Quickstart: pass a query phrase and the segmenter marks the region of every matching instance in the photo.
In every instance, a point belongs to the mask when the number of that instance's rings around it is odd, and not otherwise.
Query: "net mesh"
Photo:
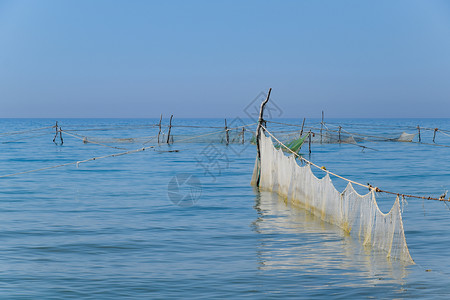
[[[168,134],[167,132],[163,132],[158,135],[135,137],[124,137],[106,136],[82,135],[71,132],[72,135],[75,135],[82,139],[84,143],[118,144],[144,144],[173,143],[211,143],[234,144],[242,144],[251,142],[252,138],[254,134],[247,130],[242,130],[242,128],[237,129],[221,130],[214,130],[210,132],[206,132],[203,130],[196,131],[191,134]]]
[[[320,129],[316,129],[315,131],[312,131],[311,138],[311,143],[328,144],[354,144],[368,142],[412,142],[416,135],[417,134],[404,132],[398,133],[394,133],[386,134],[382,136],[376,136],[368,134],[359,134],[327,129],[320,131]],[[288,140],[298,138],[300,135],[300,131],[289,132],[283,131],[272,131],[282,140]],[[302,133],[306,133],[306,131]]]
[[[342,193],[336,190],[328,174],[320,179],[314,175],[309,164],[302,166],[298,165],[294,155],[287,156],[280,150],[275,148],[270,137],[261,132],[260,137],[260,160],[256,161],[251,184],[256,185],[259,175],[259,186],[263,189],[275,192],[287,198],[294,205],[304,208],[325,221],[336,225],[359,239],[364,246],[385,251],[387,257],[401,260],[406,262],[413,263],[407,245],[404,232],[399,197],[395,200],[394,204],[388,213],[381,212],[377,204],[374,191],[362,196],[356,192],[350,182]]]

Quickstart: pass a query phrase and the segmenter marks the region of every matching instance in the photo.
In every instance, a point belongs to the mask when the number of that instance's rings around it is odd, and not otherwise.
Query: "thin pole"
[[[341,131],[342,127],[340,125],[339,127],[339,144],[341,144]]]
[[[60,139],[61,144],[59,145],[63,145],[62,130],[62,128],[58,126],[58,121],[56,121],[56,123],[54,127],[55,127],[55,135],[53,141],[56,145],[57,144],[56,139],[59,133]]]
[[[161,126],[162,118],[162,114],[161,113],[159,123],[158,127],[159,125],[158,140],[158,145],[160,142]]]
[[[173,115],[171,115],[169,125],[169,127],[167,139],[167,144],[171,143],[170,142],[170,136],[171,130],[172,124],[171,126],[172,122]]]
[[[435,128],[434,131],[433,139],[433,143],[435,143],[435,139],[436,133],[438,130],[438,128]]]
[[[309,154],[311,154],[311,134],[312,134],[310,129],[309,134]]]
[[[56,121],[55,130],[55,135],[53,141],[55,143],[56,138],[58,134],[58,121]]]
[[[418,141],[420,144],[421,140],[421,136],[420,127],[421,126],[417,125],[418,133]]]
[[[63,128],[59,127],[59,133],[61,144],[59,145],[63,145],[64,142],[62,136],[62,129]]]
[[[305,120],[307,118],[304,118],[302,124],[300,135],[300,138],[302,136],[304,128]]]
[[[245,142],[245,129],[246,128],[242,127],[242,144],[246,143]]]
[[[226,140],[226,145],[230,144],[229,143],[229,135],[227,125],[227,121],[225,117],[225,126]]]
[[[259,173],[258,171],[258,177],[256,183],[258,187],[260,183],[260,164],[261,158],[260,149],[260,145],[259,140],[260,136],[261,126],[264,121],[263,117],[264,109],[265,106],[269,100],[271,92],[271,87],[268,92],[267,98],[261,104],[260,111],[256,133],[257,156],[257,157]]]
[[[324,112],[322,109],[322,116],[321,127],[320,131],[321,139],[321,145],[322,143],[322,133],[324,121]]]

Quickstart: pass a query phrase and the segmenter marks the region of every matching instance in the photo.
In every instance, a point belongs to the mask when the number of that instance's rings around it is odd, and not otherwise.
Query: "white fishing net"
[[[386,252],[387,257],[413,263],[406,243],[400,207],[400,201],[398,196],[391,209],[387,214],[382,213],[377,204],[374,191],[362,196],[356,192],[350,182],[342,193],[336,190],[328,174],[320,179],[313,174],[309,164],[302,166],[298,165],[294,155],[288,157],[280,150],[275,148],[270,137],[261,132],[260,139],[260,164],[256,161],[252,180],[252,184],[256,185],[259,176],[259,186],[263,189],[275,192],[287,198],[294,205],[304,208],[325,221],[336,225],[358,238],[364,246],[372,247]]]

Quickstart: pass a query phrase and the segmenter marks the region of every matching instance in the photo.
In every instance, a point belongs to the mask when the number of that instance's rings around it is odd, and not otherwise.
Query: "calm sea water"
[[[107,158],[95,161],[0,179],[0,299],[93,299],[248,298],[252,299],[299,298],[448,298],[450,293],[450,210],[444,203],[410,199],[405,203],[403,217],[407,243],[416,265],[408,265],[386,259],[381,253],[369,252],[335,226],[325,223],[304,211],[293,209],[274,194],[258,191],[249,185],[255,158],[255,146],[199,143],[175,143],[133,154]],[[450,148],[411,143],[380,142],[363,144],[377,150],[363,149],[352,145],[313,144],[310,160],[348,178],[396,192],[438,196],[450,188]],[[87,143],[63,133],[63,146],[53,144],[53,128],[23,134],[0,135],[0,176],[13,173],[56,165],[125,151]],[[104,139],[153,136],[158,130],[146,126],[159,120],[119,119],[70,119],[58,121],[63,129],[76,129],[75,133]],[[347,128],[375,135],[394,136],[404,131],[399,127],[409,126],[407,132],[414,133],[413,126],[450,129],[450,120],[328,120]],[[2,119],[0,123],[1,132],[19,131],[54,125],[54,119]],[[223,120],[202,119],[198,120],[174,120],[174,125],[205,126],[223,126]],[[173,127],[173,134],[204,133],[214,129]],[[393,204],[394,197],[380,196],[378,204],[386,213]],[[121,142],[112,146],[134,150],[143,144]],[[438,131],[436,142],[450,144],[448,137]],[[173,189],[185,179],[192,183],[191,188]],[[432,131],[422,132],[422,141],[431,142]],[[337,188],[343,189],[346,183],[333,179]],[[284,122],[300,124],[302,120],[283,120]],[[283,130],[269,123],[268,129]],[[187,194],[189,199],[176,198]]]

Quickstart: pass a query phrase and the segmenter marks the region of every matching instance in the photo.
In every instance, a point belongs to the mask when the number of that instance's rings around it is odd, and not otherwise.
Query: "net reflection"
[[[403,284],[408,272],[408,264],[398,260],[388,259],[383,252],[365,247],[353,237],[336,226],[325,222],[303,209],[296,207],[285,198],[273,193],[255,189],[256,197],[255,208],[259,216],[253,223],[253,228],[260,235],[257,251],[259,270],[301,270],[302,274],[319,275],[332,275],[341,276],[345,286],[360,286],[364,282],[368,285],[380,284],[380,280],[383,280],[383,284],[390,283]]]

